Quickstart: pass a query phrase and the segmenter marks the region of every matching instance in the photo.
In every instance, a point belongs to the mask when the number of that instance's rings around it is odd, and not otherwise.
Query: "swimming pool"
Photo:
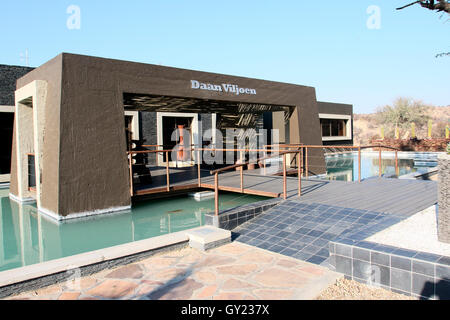
[[[348,153],[326,157],[327,175],[323,178],[327,179],[347,181],[358,181],[358,153]],[[399,156],[398,163],[400,176],[416,172],[421,172],[425,173],[429,169],[437,166],[437,153],[427,152],[420,153],[416,152],[399,152]],[[361,175],[362,179],[379,176],[379,156],[378,152],[363,152],[361,159]],[[395,154],[392,152],[383,152],[382,157],[382,174],[386,176],[395,176]]]
[[[214,212],[214,198],[201,201],[197,201],[187,196],[181,196],[176,198],[158,199],[135,204],[130,212],[125,213],[94,217],[82,220],[76,220],[62,224],[58,224],[38,213],[36,205],[21,205],[9,199],[9,189],[2,189],[0,193],[0,271],[2,271],[91,251],[128,243],[201,226],[204,224],[204,213]],[[226,193],[220,193],[220,210],[227,209],[241,205],[265,200],[268,198],[256,196]]]

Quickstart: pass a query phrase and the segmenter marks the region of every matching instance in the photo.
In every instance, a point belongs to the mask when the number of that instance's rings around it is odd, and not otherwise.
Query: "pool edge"
[[[75,270],[79,269],[79,276],[84,276],[96,273],[106,269],[138,261],[159,253],[185,248],[189,246],[189,232],[203,227],[199,227],[174,233],[98,250],[59,259],[49,261],[0,272],[0,298],[4,298],[22,293],[26,291],[34,290],[68,280],[73,279]]]

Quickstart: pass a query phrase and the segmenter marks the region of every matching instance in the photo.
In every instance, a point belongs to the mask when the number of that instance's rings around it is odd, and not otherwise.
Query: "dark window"
[[[346,124],[347,120],[333,119],[321,119],[320,122],[321,122],[322,134],[323,137],[345,137],[346,135]]]
[[[331,121],[327,119],[321,119],[322,132],[322,136],[325,137],[331,136],[331,127],[330,123]]]
[[[28,186],[30,189],[34,189],[36,186],[36,182],[35,163],[35,156],[30,154],[29,156],[28,154]]]
[[[0,115],[0,170],[0,174],[9,174],[11,166],[12,140],[13,138],[13,133],[14,113],[5,113],[1,112]]]

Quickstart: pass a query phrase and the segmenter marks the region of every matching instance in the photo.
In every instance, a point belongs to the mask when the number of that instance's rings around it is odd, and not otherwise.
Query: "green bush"
[[[450,143],[448,143],[447,146],[446,150],[448,155],[449,153],[450,155]]]

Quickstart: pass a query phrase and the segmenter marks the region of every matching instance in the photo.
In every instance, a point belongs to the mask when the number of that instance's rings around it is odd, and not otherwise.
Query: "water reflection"
[[[327,171],[327,179],[333,180],[350,181],[358,181],[358,156],[354,154],[349,155],[343,155],[327,157],[326,159]],[[361,171],[362,179],[378,176],[379,174],[379,156],[371,156],[363,155],[361,161]],[[398,158],[399,174],[401,176],[409,173],[418,172],[422,172],[428,168],[428,166],[417,167],[417,162],[413,159],[404,159]],[[381,167],[382,175],[389,176],[396,176],[395,162],[395,158],[383,158],[381,162]],[[431,167],[434,166],[431,162]]]
[[[53,221],[39,214],[35,205],[20,205],[8,198],[8,190],[0,190],[0,271],[60,258],[130,242],[136,241],[200,226],[204,224],[204,213],[213,211],[214,205],[214,199],[199,202],[187,197],[165,200],[156,200],[135,205],[131,212],[87,219],[58,225]],[[221,196],[221,209],[230,208],[242,204],[267,199],[262,197],[246,196],[240,196],[225,194]]]

